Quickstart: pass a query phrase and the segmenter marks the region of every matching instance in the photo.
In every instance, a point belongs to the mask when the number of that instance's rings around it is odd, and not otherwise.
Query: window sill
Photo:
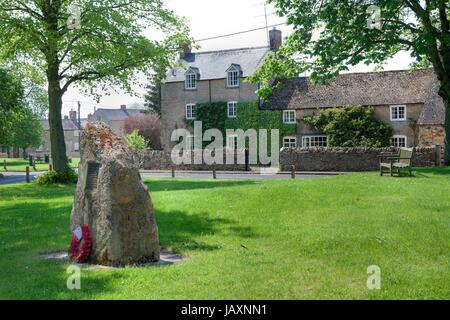
[[[392,119],[389,121],[394,122],[403,122],[407,120],[406,118],[404,119]]]

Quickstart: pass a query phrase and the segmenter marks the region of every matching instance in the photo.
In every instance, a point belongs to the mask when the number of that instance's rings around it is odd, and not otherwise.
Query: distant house
[[[375,116],[393,127],[394,133],[392,140],[392,146],[402,147],[444,145],[445,132],[444,128],[445,116],[443,100],[438,94],[439,83],[432,69],[413,72],[409,70],[343,74],[332,79],[328,85],[313,85],[308,77],[291,78],[285,82],[281,89],[275,91],[269,102],[262,105],[261,109],[283,110],[283,120],[288,123],[297,123],[297,135],[283,138],[285,146],[320,147],[327,147],[327,136],[320,132],[314,132],[305,124],[301,121],[304,116],[316,113],[320,110],[332,107],[354,106],[358,105],[375,107]]]
[[[143,114],[142,110],[136,109],[127,109],[126,105],[122,105],[119,109],[106,109],[102,108],[96,109],[96,111],[88,116],[88,122],[93,122],[100,121],[105,123],[109,125],[115,134],[122,137],[124,134],[123,129],[124,121],[128,118],[134,116],[138,116]]]
[[[79,138],[87,119],[80,119],[80,124],[77,117],[77,111],[71,110],[68,116],[64,116],[62,122],[64,133],[64,137],[66,146],[66,150],[67,156],[72,157],[79,157],[80,153],[80,149]],[[50,128],[48,119],[43,119],[41,123],[44,130],[43,141],[43,145],[36,149],[31,151],[32,153],[39,154],[51,154],[50,133]]]
[[[232,118],[239,117],[238,102],[259,101],[255,92],[258,88],[258,85],[248,83],[243,81],[258,68],[269,52],[278,50],[282,42],[282,35],[280,30],[270,30],[269,35],[271,46],[234,49],[204,52],[191,52],[190,48],[185,48],[178,62],[179,66],[169,71],[161,90],[161,112],[162,128],[161,139],[164,149],[169,149],[175,144],[171,140],[171,133],[178,128],[186,128],[186,120],[192,120],[196,118],[196,104],[208,102],[228,102],[227,117]]]

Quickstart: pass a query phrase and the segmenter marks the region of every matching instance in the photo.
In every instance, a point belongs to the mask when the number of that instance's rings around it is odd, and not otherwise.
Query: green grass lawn
[[[380,177],[375,173],[362,173],[308,180],[256,181],[151,179],[146,181],[154,201],[161,243],[189,257],[185,262],[170,266],[147,268],[128,268],[104,270],[82,270],[81,291],[69,291],[66,287],[68,263],[39,260],[38,253],[66,249],[70,243],[69,219],[74,186],[41,187],[34,184],[0,186],[0,298],[15,299],[291,299],[450,299],[450,168],[417,170],[413,178]],[[366,286],[367,268],[370,264],[381,267],[381,290],[369,291]]]
[[[21,158],[0,158],[0,172],[5,172],[4,167],[4,162],[6,159],[7,165],[7,171],[14,172],[25,172],[26,170],[26,166],[29,166],[29,161]],[[49,164],[41,163],[43,164],[36,164],[36,171],[47,171],[49,168]],[[80,159],[78,158],[72,158],[72,160],[70,164],[72,168],[77,168]],[[30,169],[31,171],[35,171],[34,170],[31,166]]]

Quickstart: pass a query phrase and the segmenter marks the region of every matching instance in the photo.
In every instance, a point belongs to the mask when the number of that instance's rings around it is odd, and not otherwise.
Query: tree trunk
[[[60,87],[60,82],[58,76],[58,68],[49,67],[48,74],[48,81],[49,111],[50,140],[51,144],[51,157],[54,170],[61,173],[68,165],[68,159],[66,153],[66,148],[63,129],[61,112],[62,108],[62,97],[63,93]],[[56,69],[56,72],[53,70]]]

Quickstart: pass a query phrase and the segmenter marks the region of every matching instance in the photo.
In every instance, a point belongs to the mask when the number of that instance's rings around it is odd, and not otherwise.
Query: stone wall
[[[194,152],[189,155],[191,164],[186,164],[174,165],[171,158],[171,151],[151,150],[147,150],[139,153],[139,157],[142,169],[147,170],[171,170],[173,167],[176,170],[208,171],[213,170],[213,166],[204,163],[200,164],[194,164]],[[234,164],[226,164],[226,154],[224,151],[224,164],[216,164],[215,167],[217,171],[246,171],[247,167],[245,163],[238,163],[238,157],[245,159],[245,152],[239,153],[240,154],[235,153],[230,156],[234,158]]]
[[[280,154],[280,167],[281,171],[290,171],[293,164],[297,171],[363,171],[379,169],[379,160],[378,155],[382,152],[394,152],[396,148],[308,148],[284,148]],[[424,167],[435,166],[438,160],[436,147],[417,147],[413,161],[413,166],[418,167]]]

